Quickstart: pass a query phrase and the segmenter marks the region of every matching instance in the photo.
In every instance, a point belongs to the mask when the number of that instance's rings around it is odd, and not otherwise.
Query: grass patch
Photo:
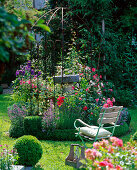
[[[65,170],[71,170],[74,168],[67,166],[65,166],[65,159],[68,155],[70,148],[70,144],[74,143],[82,144],[81,141],[47,141],[41,140],[42,145],[43,149],[43,155],[41,159],[37,165],[34,169],[37,170]],[[8,132],[10,125],[10,121],[7,112],[7,107],[12,104],[13,104],[13,102],[10,98],[10,95],[0,95],[0,133],[0,144],[8,144],[11,150],[16,139],[12,138],[9,137],[7,132]],[[131,121],[130,125],[131,131],[130,133],[120,138],[125,142],[129,141],[131,135],[133,135],[136,130],[137,132],[137,125],[136,127],[137,119],[137,108],[130,108],[129,111],[131,115]],[[88,146],[90,146],[93,144],[90,142],[89,141]]]

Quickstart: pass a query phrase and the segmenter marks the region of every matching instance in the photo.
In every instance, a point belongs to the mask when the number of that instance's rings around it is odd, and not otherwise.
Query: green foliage
[[[127,123],[125,122],[123,122],[123,125],[120,125],[116,127],[114,132],[114,136],[118,137],[126,135],[126,134],[129,130],[129,127]],[[111,132],[113,131],[111,129],[107,129]]]
[[[55,0],[57,1],[50,0],[51,7],[62,6],[66,6],[71,10],[66,13],[71,16],[71,20],[73,20],[71,34],[75,34],[75,44],[73,44],[76,48],[78,45],[77,52],[79,49],[79,57],[82,63],[87,63],[88,66],[93,66],[98,68],[104,79],[111,80],[114,85],[118,88],[119,86],[122,90],[129,89],[134,91],[135,101],[137,98],[137,74],[136,76],[137,68],[137,43],[136,36],[137,24],[136,19],[137,11],[133,0],[131,1],[125,0],[124,2],[120,1],[108,0],[102,0],[98,1],[92,0],[75,0],[65,1]],[[71,39],[69,35],[64,39]],[[104,23],[104,30],[103,27],[103,21]]]
[[[1,85],[0,87],[0,94],[4,93],[3,92],[3,89]]]
[[[74,129],[54,129],[53,131],[49,131],[49,133],[43,132],[43,139],[46,140],[61,141],[76,141],[80,139],[75,137],[77,136],[75,136],[76,130]]]
[[[21,136],[25,135],[23,126],[20,125],[20,122],[17,121],[16,124],[11,124],[10,128],[9,129],[9,136],[15,138],[21,137]]]
[[[117,105],[122,105],[126,107],[129,106],[133,105],[135,100],[136,100],[134,94],[132,90],[128,89],[122,89],[124,90],[120,89],[117,89],[115,94],[114,95],[116,102]]]
[[[17,160],[19,165],[32,166],[36,165],[36,164],[40,159],[41,158],[43,153],[41,144],[39,140],[35,137],[30,135],[27,135],[23,136],[17,139],[13,147],[13,148],[17,150],[18,156],[18,160]]]
[[[39,116],[28,116],[24,118],[24,129],[25,135],[30,135],[34,136],[38,138],[42,138],[42,126],[41,122],[42,118]]]
[[[133,140],[137,140],[137,132],[135,132],[131,138]]]
[[[5,7],[0,7],[0,23],[1,27],[0,42],[0,60],[4,62],[9,61],[9,59],[10,55],[14,53],[15,54],[19,54],[20,51],[21,53],[21,49],[27,45],[24,42],[23,37],[25,38],[27,35],[27,28],[26,26],[29,22],[26,20],[19,20],[16,15],[8,13],[4,8]],[[22,36],[22,39],[18,38]]]

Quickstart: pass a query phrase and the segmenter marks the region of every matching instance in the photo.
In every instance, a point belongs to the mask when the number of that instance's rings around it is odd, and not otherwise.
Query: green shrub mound
[[[115,129],[113,137],[114,136],[119,137],[124,135],[129,131],[129,127],[127,123],[125,122],[123,122],[123,125],[117,126]],[[112,129],[108,130],[111,132],[112,132]]]
[[[11,124],[9,131],[9,136],[15,138],[17,138],[22,136],[26,133],[24,133],[24,129],[21,125],[20,127],[20,123],[18,122],[15,123],[17,124]]]
[[[42,126],[41,122],[42,118],[39,116],[28,116],[24,118],[24,129],[25,135],[31,135],[37,137],[38,139],[42,139],[43,134],[42,133]]]
[[[40,142],[36,137],[29,135],[25,135],[17,139],[15,144],[13,148],[17,150],[18,156],[17,164],[22,165],[28,166],[32,166],[36,165],[36,164],[40,159],[42,156],[43,150],[42,152],[42,147]]]
[[[3,89],[1,85],[0,87],[0,94],[4,93],[3,92]]]

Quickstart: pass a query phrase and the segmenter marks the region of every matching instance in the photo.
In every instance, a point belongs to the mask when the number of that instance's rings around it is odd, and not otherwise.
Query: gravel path
[[[13,93],[13,89],[11,88],[7,88],[9,89],[3,89],[3,94],[12,94]]]

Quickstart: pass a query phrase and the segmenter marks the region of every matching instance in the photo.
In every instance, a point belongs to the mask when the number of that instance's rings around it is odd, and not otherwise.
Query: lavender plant
[[[8,108],[8,114],[11,121],[11,126],[9,130],[10,136],[13,137],[18,137],[24,135],[24,131],[23,124],[24,117],[28,115],[28,112],[26,108],[23,104],[24,103],[16,103],[18,104],[14,104]]]
[[[123,108],[123,109],[120,114],[117,124],[119,125],[123,125],[125,121],[128,125],[129,126],[131,119],[130,113],[129,113],[127,108]]]
[[[50,106],[46,112],[45,112],[42,120],[42,124],[43,132],[48,131],[53,131],[56,127],[56,120],[60,118],[56,116],[58,115],[56,115],[54,107],[53,102],[54,101],[50,100]]]

